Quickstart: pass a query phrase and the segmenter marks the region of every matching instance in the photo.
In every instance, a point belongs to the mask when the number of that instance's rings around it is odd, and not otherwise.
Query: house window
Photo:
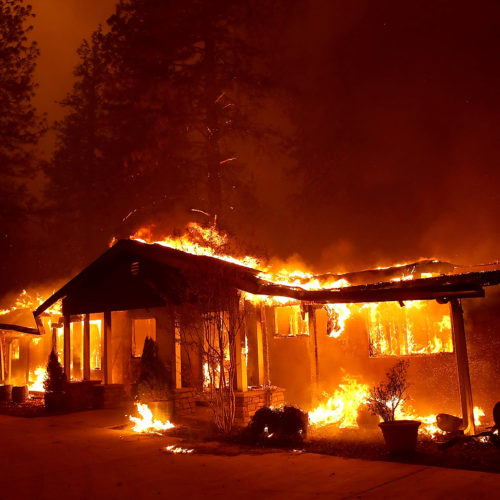
[[[102,356],[101,351],[101,344],[102,320],[90,320],[90,370],[101,370],[101,360]]]
[[[309,335],[308,313],[301,309],[300,305],[295,305],[293,306],[289,306],[275,307],[275,336],[282,337],[291,337],[305,335]]]
[[[407,301],[403,307],[394,302],[365,304],[360,308],[365,317],[368,332],[370,353],[370,357],[387,356],[421,355],[453,352],[453,345],[449,312],[447,305],[424,301]]]
[[[13,339],[11,343],[11,359],[14,360],[19,360],[20,358],[20,346],[19,339]]]
[[[149,318],[147,319],[134,319],[133,325],[132,338],[132,357],[141,357],[146,337],[149,337],[156,341],[156,318]]]

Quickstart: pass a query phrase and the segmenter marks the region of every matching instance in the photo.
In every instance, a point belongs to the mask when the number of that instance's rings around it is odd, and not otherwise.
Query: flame
[[[173,454],[190,454],[194,452],[194,449],[190,449],[179,447],[174,446],[176,445],[169,445],[171,446],[166,446],[163,451]]]
[[[29,384],[29,391],[45,392],[44,386],[43,384],[47,374],[46,369],[42,366],[37,367],[32,375],[30,375],[30,379],[34,379],[34,382]]]
[[[131,238],[131,239],[151,244],[155,244],[183,251],[189,254],[210,256],[233,263],[249,267],[258,268],[261,266],[260,260],[254,257],[246,256],[238,258],[228,253],[229,239],[228,235],[219,231],[213,226],[206,228],[197,223],[192,222],[187,225],[185,234],[178,237],[166,236],[157,241],[152,235],[151,228],[144,227],[138,230]]]
[[[480,426],[481,424],[481,417],[483,417],[486,415],[485,414],[484,410],[479,407],[475,406],[473,409],[474,418],[474,422],[475,426]]]
[[[131,431],[139,433],[159,433],[159,431],[165,431],[176,426],[169,421],[163,422],[159,420],[153,420],[153,416],[151,411],[146,404],[136,403],[137,410],[141,416],[139,417],[128,416],[130,420],[135,424]]]
[[[308,290],[316,290],[328,288],[339,288],[350,285],[345,279],[338,279],[334,277],[320,281],[314,274],[302,270],[282,268],[274,270],[264,261],[254,256],[247,255],[238,257],[229,252],[230,247],[228,235],[213,226],[206,228],[197,223],[191,222],[186,227],[184,234],[177,236],[165,236],[159,239],[153,237],[151,227],[143,227],[130,237],[134,240],[150,244],[155,244],[183,251],[187,253],[212,257],[236,264],[262,270],[257,274],[257,278],[277,284],[298,287]],[[284,297],[257,295],[245,293],[245,299],[254,303],[270,305],[282,305],[298,303],[295,299]]]
[[[336,424],[340,428],[357,427],[358,408],[366,401],[369,393],[369,386],[365,384],[360,384],[353,378],[348,375],[343,377],[342,382],[334,393],[326,402],[321,404],[309,413],[309,420],[312,425],[316,427],[320,427],[329,424]]]
[[[358,428],[357,420],[359,408],[365,404],[369,394],[369,386],[358,382],[353,376],[345,375],[342,380],[337,389],[332,396],[324,395],[328,399],[309,412],[309,422],[313,428],[320,428],[324,426],[333,424],[340,429],[345,428]],[[402,404],[397,408],[395,416],[397,420],[417,420],[422,423],[419,429],[419,433],[424,436],[431,438],[444,433],[437,427],[436,418],[436,414],[423,415],[419,415],[408,405]],[[475,424],[480,425],[479,418],[485,415],[483,410],[478,407],[474,407]]]
[[[30,310],[32,311],[38,308],[46,299],[36,291],[28,292],[25,288],[14,301],[14,304],[9,308],[0,310],[0,316],[8,314],[17,310]],[[62,306],[59,300],[44,312],[45,314],[51,316],[60,316],[62,313]]]
[[[343,332],[345,328],[345,324],[347,320],[351,317],[352,311],[351,307],[347,304],[336,304],[334,305],[328,304],[323,307],[327,312],[328,316],[327,331],[328,336],[334,338],[338,338]]]
[[[372,355],[397,355],[428,354],[453,351],[449,314],[441,314],[437,320],[436,313],[425,301],[407,301],[403,309],[396,303],[383,304],[375,303],[362,305],[352,304],[328,304],[324,306],[328,316],[328,335],[333,338],[339,338],[345,330],[346,321],[355,314],[368,314],[368,328]],[[275,284],[302,288],[306,290],[337,289],[351,285],[346,279],[337,279],[334,274],[323,279],[306,270],[293,268],[289,266],[272,266],[263,260],[249,255],[238,257],[230,253],[229,236],[214,226],[204,227],[196,223],[192,222],[187,225],[184,233],[179,236],[166,236],[160,239],[154,238],[150,227],[141,228],[130,238],[147,243],[154,243],[197,255],[210,256],[230,262],[259,269],[258,278]],[[255,295],[244,291],[244,299],[256,304],[272,306],[298,305],[298,300],[287,297]],[[392,281],[404,281],[420,277],[426,278],[435,276],[440,273],[408,273]],[[419,318],[427,315],[434,321],[424,326]],[[405,263],[397,265],[404,267]]]

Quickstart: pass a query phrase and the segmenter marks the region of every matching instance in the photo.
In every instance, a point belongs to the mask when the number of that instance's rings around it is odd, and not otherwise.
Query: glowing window
[[[426,354],[453,352],[453,345],[449,312],[448,306],[434,302],[424,301],[406,301],[404,308],[394,302],[365,304],[360,306],[360,310],[365,316],[369,336],[370,356],[374,357],[381,356],[419,355]]]
[[[308,313],[302,311],[300,305],[292,306],[275,307],[275,336],[284,337],[290,337],[304,335],[309,335]]]
[[[101,342],[102,320],[90,320],[90,366],[91,370],[101,370]]]
[[[149,318],[147,319],[134,319],[133,325],[132,338],[132,357],[141,357],[146,337],[149,337],[156,341],[156,318]]]
[[[11,343],[11,359],[14,360],[19,360],[20,358],[20,346],[19,339],[13,339]]]

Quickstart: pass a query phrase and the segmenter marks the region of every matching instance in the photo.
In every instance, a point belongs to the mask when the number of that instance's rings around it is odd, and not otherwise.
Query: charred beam
[[[462,409],[462,416],[466,434],[474,434],[475,430],[473,408],[473,402],[468,360],[466,339],[465,332],[462,307],[458,299],[455,298],[450,301],[450,313],[452,325],[452,332],[454,348],[456,355],[460,394]]]
[[[40,334],[39,330],[35,328],[25,327],[20,325],[0,323],[0,330],[14,331],[17,332],[29,334],[34,335],[40,335]]]

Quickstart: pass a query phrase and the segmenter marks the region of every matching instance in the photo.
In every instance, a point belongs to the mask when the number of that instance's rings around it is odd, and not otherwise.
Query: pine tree
[[[160,129],[164,136],[171,136],[175,145],[182,141],[183,148],[172,148],[175,152],[169,168],[176,164],[184,169],[191,180],[188,187],[196,196],[184,200],[186,206],[199,208],[224,221],[235,208],[242,209],[249,205],[250,190],[244,190],[241,164],[238,160],[237,146],[252,137],[259,136],[261,140],[264,131],[254,120],[257,105],[254,99],[269,92],[271,78],[266,74],[265,53],[262,47],[263,33],[274,32],[274,22],[282,20],[285,9],[292,10],[293,2],[275,2],[273,6],[261,1],[239,2],[220,0],[209,2],[198,0],[121,0],[114,15],[109,20],[111,31],[108,41],[117,60],[117,81],[127,98],[148,108],[154,102],[152,114],[162,109],[150,123],[169,123],[168,132]],[[150,126],[146,129],[156,138],[155,128]]]
[[[44,382],[44,388],[46,392],[51,393],[63,393],[66,380],[66,376],[63,371],[63,369],[58,359],[56,352],[52,350],[49,356],[47,367],[47,376]]]
[[[26,25],[34,15],[31,6],[25,4],[23,0],[0,0],[0,226],[2,230],[1,260],[5,268],[1,270],[4,277],[11,272],[13,260],[19,252],[21,228],[29,212],[31,201],[26,188],[26,183],[34,174],[34,149],[44,129],[44,121],[36,112],[32,102],[36,86],[33,76],[39,51],[35,41],[29,42],[28,35],[33,27]]]
[[[45,171],[51,181],[47,191],[48,197],[51,201],[51,209],[56,215],[55,220],[58,230],[70,249],[73,262],[83,265],[92,254],[98,254],[109,241],[111,232],[110,225],[109,202],[119,184],[116,180],[116,173],[109,167],[109,155],[105,162],[104,156],[109,140],[109,133],[106,123],[102,88],[107,77],[106,61],[101,27],[92,34],[90,41],[84,40],[78,50],[80,62],[74,71],[76,81],[72,90],[60,104],[69,110],[64,119],[56,123],[57,137],[56,148],[52,160],[46,164]],[[85,254],[81,250],[83,240],[85,244]],[[108,213],[109,217],[103,217],[103,213]]]
[[[237,149],[252,137],[262,138],[263,132],[253,121],[258,105],[255,96],[264,95],[271,87],[260,43],[266,38],[263,34],[275,33],[273,23],[291,2],[275,1],[283,9],[272,8],[263,0],[249,2],[185,0],[119,0],[115,14],[108,20],[109,30],[105,35],[99,29],[88,43],[82,44],[75,88],[63,103],[69,113],[58,126],[59,138],[57,150],[47,172],[51,182],[48,192],[57,193],[59,211],[67,214],[67,223],[59,224],[59,231],[75,230],[65,235],[78,249],[95,255],[112,236],[128,236],[139,225],[152,222],[177,210],[199,209],[224,222],[230,218],[243,220],[242,213],[255,211],[256,202],[249,181],[251,177],[238,160]]]

